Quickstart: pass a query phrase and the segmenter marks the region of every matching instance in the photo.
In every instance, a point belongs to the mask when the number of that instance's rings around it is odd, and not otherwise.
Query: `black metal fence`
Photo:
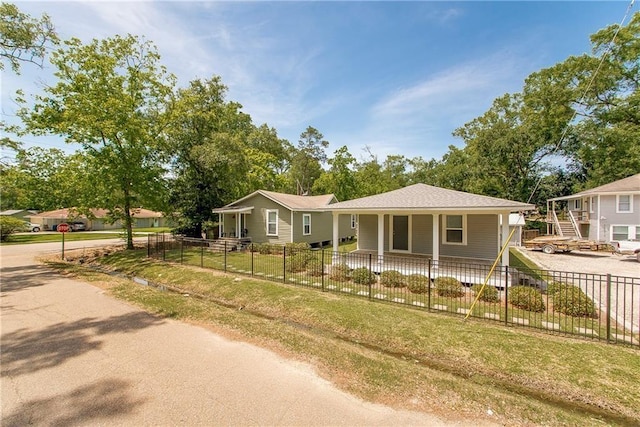
[[[512,326],[533,328],[553,333],[575,336],[640,347],[640,278],[600,274],[498,267],[491,275],[489,264],[436,261],[427,258],[386,256],[381,260],[374,254],[335,252],[323,249],[314,250],[292,245],[241,244],[235,241],[193,239],[158,233],[148,237],[148,256],[167,261],[220,270],[305,287],[351,295],[375,301],[400,304],[430,311],[484,319]],[[488,284],[479,292],[486,279]]]

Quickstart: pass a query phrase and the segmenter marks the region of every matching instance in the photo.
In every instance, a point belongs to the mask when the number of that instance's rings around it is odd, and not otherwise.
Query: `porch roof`
[[[236,214],[245,213],[251,213],[254,208],[253,206],[228,206],[230,207],[225,207],[213,209],[213,213],[223,214],[230,213]]]
[[[425,211],[462,210],[506,210],[513,212],[531,210],[535,209],[535,205],[503,199],[458,191],[441,188],[424,184],[415,184],[397,190],[334,204],[328,206],[328,210],[337,211],[369,211],[420,210]]]

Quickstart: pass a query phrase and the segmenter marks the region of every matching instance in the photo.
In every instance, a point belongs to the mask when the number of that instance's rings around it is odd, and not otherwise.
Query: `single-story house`
[[[28,221],[28,217],[32,215],[37,214],[37,211],[33,210],[15,209],[13,210],[5,210],[0,212],[0,216],[10,216],[21,220]]]
[[[41,224],[43,230],[54,230],[58,224],[79,221],[84,223],[86,230],[111,230],[124,228],[120,220],[112,224],[106,222],[109,210],[103,209],[90,209],[91,216],[80,214],[75,210],[71,208],[64,208],[56,210],[43,212],[29,216],[31,222]],[[166,223],[166,219],[162,213],[153,211],[146,209],[138,208],[133,211],[134,227],[140,228],[163,227]]]
[[[636,174],[626,178],[567,196],[554,198],[547,201],[547,223],[549,227],[549,233],[598,241],[608,242],[612,240],[640,240],[640,174]]]
[[[328,207],[333,212],[334,234],[338,236],[340,215],[357,215],[357,247],[359,251],[374,251],[380,260],[384,259],[385,252],[397,255],[410,254],[427,256],[437,262],[442,257],[483,260],[495,260],[509,236],[509,214],[532,210],[536,207],[530,204],[446,189],[423,184],[415,184],[404,188],[358,199],[333,204]],[[503,266],[509,266],[509,253],[505,250],[500,261]],[[334,237],[334,251],[338,250]]]
[[[306,242],[313,246],[318,246],[330,243],[333,239],[335,246],[340,241],[355,236],[356,232],[355,216],[346,216],[337,222],[336,229],[332,230],[333,225],[332,214],[329,207],[338,201],[333,194],[310,196],[295,195],[262,190],[258,190],[223,207],[212,210],[219,215],[219,224],[218,237],[250,239],[253,243],[266,243],[283,244],[296,242]]]

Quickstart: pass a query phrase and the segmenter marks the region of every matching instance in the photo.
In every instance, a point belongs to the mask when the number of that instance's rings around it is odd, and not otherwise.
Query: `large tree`
[[[0,69],[4,69],[6,61],[15,73],[19,73],[21,63],[27,62],[42,66],[46,52],[47,45],[51,43],[56,44],[58,40],[54,27],[48,15],[44,14],[38,19],[21,12],[14,4],[2,2],[0,6],[0,59]]]
[[[132,227],[135,209],[143,206],[152,209],[162,209],[165,198],[164,172],[161,146],[166,124],[165,109],[173,89],[175,79],[159,64],[160,58],[154,44],[129,35],[93,41],[86,44],[75,38],[65,42],[63,47],[52,53],[51,60],[56,69],[57,84],[44,88],[44,95],[35,96],[35,105],[32,109],[24,108],[19,112],[29,131],[36,133],[52,133],[65,136],[67,142],[80,144],[91,159],[92,169],[89,179],[94,185],[94,206],[109,209],[114,220],[121,220],[126,232],[127,248],[133,248]]]
[[[295,189],[295,194],[310,194],[315,181],[319,178],[322,172],[322,165],[326,162],[327,158],[325,150],[328,146],[329,142],[325,140],[323,134],[310,125],[300,136],[297,147],[292,150],[291,159],[291,166],[289,171],[291,190]]]
[[[358,191],[354,168],[357,160],[351,155],[346,146],[344,146],[335,151],[334,157],[327,161],[330,167],[328,171],[323,171],[319,178],[314,182],[313,189],[314,193],[321,194],[334,194],[339,201],[345,201],[358,197]]]
[[[225,100],[227,89],[222,83],[220,77],[215,76],[207,80],[194,80],[185,88],[178,90],[174,100],[171,115],[171,126],[167,129],[168,143],[167,148],[172,157],[172,172],[173,178],[170,184],[170,201],[178,216],[178,222],[182,232],[199,237],[203,224],[214,219],[212,209],[223,205],[243,195],[247,188],[247,176],[251,170],[246,151],[246,141],[252,134],[256,149],[265,148],[273,136],[268,130],[263,128],[259,136],[251,123],[250,116],[241,112],[241,104]]]

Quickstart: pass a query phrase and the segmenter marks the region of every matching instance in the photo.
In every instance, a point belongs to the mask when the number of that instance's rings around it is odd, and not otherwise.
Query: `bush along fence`
[[[310,249],[304,244],[242,244],[236,241],[193,239],[159,233],[148,237],[148,256],[166,261],[225,271],[289,284],[356,296],[375,301],[400,304],[430,311],[484,319],[511,326],[533,328],[553,333],[575,336],[640,347],[640,278],[617,276],[613,275],[498,267],[490,277],[477,302],[473,304],[490,270],[489,264],[436,261],[423,257],[406,257],[386,256],[381,261],[375,254],[338,252],[322,249]]]

